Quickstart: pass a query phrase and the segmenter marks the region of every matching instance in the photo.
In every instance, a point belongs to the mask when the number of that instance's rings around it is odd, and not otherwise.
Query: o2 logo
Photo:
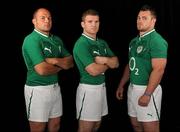
[[[136,61],[134,57],[131,57],[129,61],[129,68],[130,70],[135,72],[135,75],[139,75],[139,70],[136,66]]]

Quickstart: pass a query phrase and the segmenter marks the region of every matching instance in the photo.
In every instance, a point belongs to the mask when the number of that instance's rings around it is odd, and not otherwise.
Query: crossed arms
[[[96,58],[95,56],[95,61],[96,62],[92,63],[85,68],[88,73],[93,76],[96,76],[103,73],[109,68],[113,69],[118,67],[119,66],[119,62],[117,57],[116,56],[112,57],[108,57],[98,56]]]
[[[41,75],[49,75],[54,74],[58,72],[63,69],[67,70],[68,69],[73,67],[74,66],[73,61],[73,60],[72,56],[66,56],[68,57],[60,58],[46,58],[45,61],[42,62],[36,65],[35,64],[35,68],[34,66],[36,72]]]

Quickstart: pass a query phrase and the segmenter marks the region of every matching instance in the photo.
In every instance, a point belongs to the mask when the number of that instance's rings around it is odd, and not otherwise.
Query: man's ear
[[[153,21],[154,25],[156,23],[156,19],[154,17]]]
[[[81,25],[83,29],[84,27],[84,22],[82,20]]]
[[[156,19],[154,19],[154,23],[156,23]]]
[[[34,18],[33,17],[32,22],[34,25],[36,20]]]

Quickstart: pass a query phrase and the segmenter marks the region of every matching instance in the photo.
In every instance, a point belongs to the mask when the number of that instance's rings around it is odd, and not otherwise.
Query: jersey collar
[[[43,36],[47,38],[49,37],[49,36],[42,33],[35,29],[34,30],[34,31]]]
[[[139,39],[140,39],[146,36],[156,30],[154,29],[150,30],[152,31],[147,32],[144,34],[140,36],[139,35]]]
[[[91,37],[86,35],[87,34],[82,33],[82,35],[89,39],[93,41],[99,40],[97,39],[95,40],[95,39]]]

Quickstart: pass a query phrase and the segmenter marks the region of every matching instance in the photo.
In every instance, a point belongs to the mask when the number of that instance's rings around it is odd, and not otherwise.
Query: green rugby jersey
[[[129,47],[129,59],[130,77],[130,82],[134,84],[143,85],[147,85],[149,80],[150,74],[152,70],[152,66],[151,61],[152,58],[167,58],[167,53],[168,45],[166,41],[167,40],[164,40],[160,34],[158,34],[153,28],[153,30],[147,33],[140,37],[139,36],[135,38],[130,42]]]
[[[94,63],[94,58],[97,56],[105,56],[110,57],[115,56],[113,52],[110,49],[108,45],[104,40],[100,39],[95,40],[89,37],[84,34],[81,35],[81,36],[76,42],[74,46],[73,52],[73,56],[80,73],[80,83],[89,84],[101,84],[105,82],[105,75],[103,74],[101,74],[97,76],[91,76],[85,69],[85,67],[92,63]]]
[[[35,29],[32,33],[25,37],[22,48],[22,53],[25,63],[27,67],[27,74],[26,85],[32,86],[47,85],[53,84],[58,82],[58,78],[57,74],[49,75],[44,76],[40,75],[35,71],[34,66],[44,61],[46,59],[44,58],[62,57],[69,56],[70,54],[64,47],[62,40],[57,36],[52,35],[48,36],[45,35],[41,33],[36,30]]]

